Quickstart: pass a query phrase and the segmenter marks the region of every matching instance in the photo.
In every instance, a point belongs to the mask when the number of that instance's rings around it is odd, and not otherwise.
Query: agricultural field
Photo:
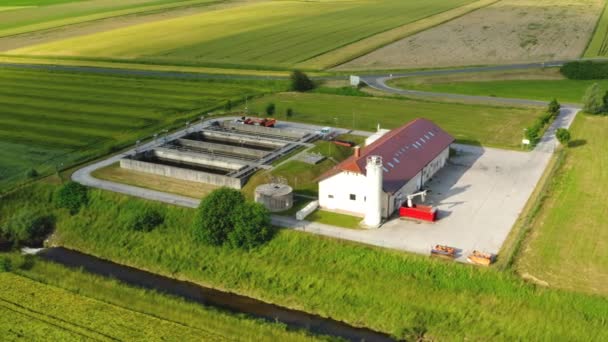
[[[548,101],[555,99],[563,103],[580,103],[587,88],[596,82],[604,89],[608,89],[608,80],[570,80],[562,76],[557,69],[538,70],[525,70],[514,72],[488,72],[459,74],[453,75],[404,78],[398,78],[387,82],[390,86],[403,89],[448,93],[513,98],[521,98]]]
[[[431,0],[423,2],[394,0],[376,1],[357,0],[353,1],[330,1],[308,2],[284,1],[265,1],[188,16],[138,25],[120,29],[13,50],[8,53],[16,55],[36,55],[132,59],[150,62],[177,63],[241,66],[290,67],[360,40],[473,2],[473,0]],[[319,64],[336,64],[335,60]],[[350,55],[343,58],[351,59]]]
[[[19,8],[8,11],[0,11],[0,37],[25,33],[53,28],[90,21],[131,14],[169,9],[177,7],[204,4],[214,2],[214,0],[123,0],[119,1],[109,0],[30,0],[26,1],[10,0],[2,2],[2,6],[13,7],[26,6],[23,8]]]
[[[278,339],[309,341],[313,339],[299,332],[287,332],[284,326],[234,316],[176,298],[124,285],[116,281],[88,274],[78,270],[72,270],[59,265],[35,259],[26,261],[12,255],[11,260],[29,265],[9,273],[0,273],[0,312],[2,316],[0,331],[4,339],[71,341],[88,340],[152,340],[173,339],[177,336],[182,340],[213,340],[238,339],[244,334],[259,341],[274,341]],[[6,258],[1,253],[0,258]]]
[[[433,28],[408,37],[338,67],[338,70],[395,69],[517,63],[536,61],[559,60],[578,58],[584,53],[604,4],[604,0],[502,0],[493,5],[478,10]]]
[[[607,340],[608,301],[602,297],[545,288],[526,283],[511,273],[430,259],[426,257],[325,238],[288,230],[281,230],[268,244],[250,251],[203,245],[191,238],[194,209],[174,207],[92,189],[90,204],[74,216],[57,210],[57,231],[53,242],[132,266],[242,294],[384,332],[410,341],[422,337],[431,340],[480,340],[490,336],[498,340]],[[48,195],[55,187],[39,184],[10,195],[0,205],[0,214],[14,210],[24,203],[34,200],[42,207],[51,208]],[[123,224],[132,211],[144,207],[156,208],[165,215],[165,223],[150,232],[136,231]]]
[[[407,99],[364,96],[341,96],[311,93],[280,93],[249,101],[249,107],[253,112],[263,113],[267,103],[275,103],[277,110],[277,119],[283,119],[286,108],[292,108],[295,113],[290,120],[327,126],[334,126],[374,132],[379,122],[384,128],[396,128],[415,118],[422,117],[432,120],[453,135],[458,142],[507,148],[518,148],[523,128],[529,126],[541,113],[543,109],[523,107],[514,108],[472,104],[466,104]]]
[[[595,32],[585,52],[584,57],[604,57],[608,56],[608,5],[605,5],[601,16],[598,22],[596,27]]]
[[[608,118],[579,114],[571,129],[573,138],[555,178],[553,179],[543,204],[532,225],[530,237],[521,255],[517,259],[517,271],[543,285],[604,295],[608,295],[608,217],[608,213],[600,203],[604,203],[607,195],[606,185],[608,156],[605,149],[608,139],[605,133],[608,128]]]
[[[240,81],[236,84],[225,81],[204,81],[146,78],[132,78],[110,75],[55,72],[2,68],[0,72],[0,82],[11,86],[0,87],[0,190],[25,179],[27,172],[34,170],[41,175],[108,153],[114,152],[140,139],[149,137],[163,128],[172,128],[188,119],[197,118],[211,110],[222,106],[228,99],[239,102],[246,95],[254,95],[284,89],[283,82],[267,81]]]

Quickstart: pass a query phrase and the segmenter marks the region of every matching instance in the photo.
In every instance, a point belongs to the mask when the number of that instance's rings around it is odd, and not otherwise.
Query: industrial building
[[[449,150],[454,138],[432,122],[425,119],[416,119],[401,127],[390,131],[377,131],[371,144],[362,148],[356,147],[353,155],[321,176],[319,184],[319,204],[322,209],[340,212],[365,217],[364,224],[370,227],[376,227],[402,205],[409,195],[420,190],[429,179],[446,164],[449,157]]]

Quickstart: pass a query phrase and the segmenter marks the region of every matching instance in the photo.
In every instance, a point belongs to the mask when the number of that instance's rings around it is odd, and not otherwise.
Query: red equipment
[[[269,127],[274,127],[276,123],[276,119],[270,118],[244,118],[243,121],[244,124],[251,125]]]
[[[340,140],[336,139],[332,141],[334,142],[333,143],[340,146],[351,147],[355,146],[355,143],[350,141]]]
[[[403,206],[399,209],[399,213],[400,217],[409,218],[415,219],[423,221],[434,222],[437,220],[437,209],[431,206],[418,205],[414,205],[411,207]]]

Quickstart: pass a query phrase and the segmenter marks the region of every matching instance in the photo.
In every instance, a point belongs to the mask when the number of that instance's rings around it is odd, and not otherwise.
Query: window
[[[328,198],[333,199],[334,197],[335,196],[330,194],[329,193]]]
[[[351,200],[355,201],[356,199],[356,195],[354,194],[350,194],[350,200]]]

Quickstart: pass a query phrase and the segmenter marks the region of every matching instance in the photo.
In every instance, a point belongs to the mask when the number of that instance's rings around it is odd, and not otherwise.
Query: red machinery
[[[250,125],[260,126],[269,127],[274,127],[276,123],[276,119],[270,118],[255,118],[245,117],[247,118],[242,118],[242,122],[245,124]]]
[[[431,206],[421,205],[414,204],[412,200],[417,196],[421,196],[424,202],[427,192],[428,191],[424,191],[409,195],[408,194],[406,203],[399,209],[399,216],[403,218],[409,218],[424,221],[431,222],[435,222],[437,219],[437,209]]]

